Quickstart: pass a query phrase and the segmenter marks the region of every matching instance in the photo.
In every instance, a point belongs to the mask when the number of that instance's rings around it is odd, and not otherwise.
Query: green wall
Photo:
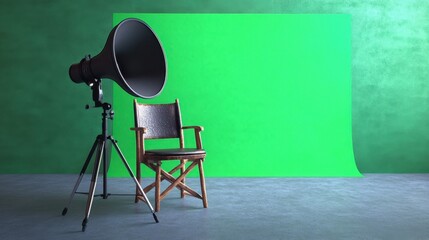
[[[356,167],[353,152],[351,122],[351,20],[349,15],[341,14],[114,14],[114,25],[127,18],[138,18],[146,22],[156,33],[163,45],[168,67],[167,83],[159,97],[149,100],[139,100],[145,103],[171,103],[178,97],[181,103],[182,121],[185,126],[202,125],[206,130],[202,132],[203,145],[207,152],[205,168],[206,177],[274,177],[361,176]],[[115,85],[113,91],[116,118],[113,128],[115,136],[120,142],[125,155],[134,160],[136,156],[135,135],[129,128],[134,126],[133,97]],[[172,142],[146,141],[147,149],[178,147],[178,140]],[[113,158],[111,175],[127,176],[127,172],[118,158]],[[196,147],[192,131],[185,131],[187,147]],[[154,172],[143,169],[143,173]]]
[[[242,0],[232,1],[172,1],[127,0],[108,3],[108,1],[59,0],[55,1],[0,1],[0,98],[2,114],[0,121],[0,173],[78,173],[95,135],[99,133],[100,110],[84,110],[84,105],[91,102],[89,87],[72,83],[68,78],[67,71],[70,64],[80,60],[85,53],[96,54],[103,46],[111,25],[113,12],[158,12],[201,13],[341,13],[350,14],[352,19],[352,104],[353,140],[356,163],[362,172],[429,172],[429,127],[429,99],[428,95],[429,61],[427,54],[429,50],[429,2],[416,0],[354,1],[329,0],[317,1],[274,1]]]

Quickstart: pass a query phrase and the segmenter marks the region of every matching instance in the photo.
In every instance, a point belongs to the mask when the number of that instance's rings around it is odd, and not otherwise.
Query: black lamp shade
[[[131,95],[144,98],[152,98],[159,94],[163,89],[166,79],[166,65],[164,53],[161,45],[156,35],[147,24],[140,20],[136,19],[126,19],[113,28],[109,35],[104,48],[98,55],[91,59],[87,60],[84,59],[79,63],[71,65],[69,72],[70,77],[74,82],[79,83],[84,82],[89,84],[95,79],[108,78],[113,80],[127,92]]]

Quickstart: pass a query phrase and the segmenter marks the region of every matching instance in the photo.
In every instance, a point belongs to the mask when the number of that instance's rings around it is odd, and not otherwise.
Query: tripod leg
[[[85,231],[88,220],[90,213],[94,197],[94,194],[95,190],[101,163],[102,160],[105,143],[104,141],[100,142],[99,141],[98,147],[97,158],[94,164],[94,167],[92,175],[90,187],[88,195],[88,199],[87,201],[85,217],[82,223],[82,231]]]
[[[98,142],[98,137],[94,142],[90,151],[84,164],[82,168],[79,176],[71,194],[67,205],[63,210],[62,213],[63,216],[65,216],[71,203],[74,196],[79,186],[85,172],[92,157]]]
[[[119,147],[116,142],[112,137],[109,137],[112,143],[119,155],[124,164],[128,171],[130,175],[133,179],[140,192],[145,200],[152,213],[154,219],[157,223],[159,222],[157,217],[151,204],[145,193],[140,184],[133,173],[123,154],[119,148]]]
[[[102,197],[103,199],[107,199],[108,195],[107,190],[107,153],[106,149],[107,147],[105,143],[103,150],[102,156],[103,168],[103,192]],[[105,139],[104,141],[106,141]]]

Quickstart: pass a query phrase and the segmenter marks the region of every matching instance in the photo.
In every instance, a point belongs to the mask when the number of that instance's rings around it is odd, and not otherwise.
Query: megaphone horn
[[[113,28],[109,35],[103,50],[96,56],[92,58],[88,56],[83,59],[78,63],[71,65],[69,71],[70,78],[76,83],[80,83],[84,82],[89,85],[93,84],[97,79],[108,78],[114,80],[118,85],[131,95],[144,98],[150,98],[154,97],[160,93],[165,85],[166,77],[166,63],[163,49],[157,37],[150,27],[142,21],[137,19],[126,19]]]

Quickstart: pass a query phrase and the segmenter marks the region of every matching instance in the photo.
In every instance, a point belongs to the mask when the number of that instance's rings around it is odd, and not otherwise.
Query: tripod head
[[[109,119],[113,119],[114,113],[112,109],[112,105],[109,103],[103,102],[103,98],[102,81],[101,79],[95,79],[88,85],[91,87],[92,91],[92,98],[94,102],[94,106],[90,106],[89,104],[86,104],[85,109],[95,108],[99,108],[99,107],[103,108],[103,117],[105,117]]]
[[[104,109],[103,97],[103,93],[101,79],[94,79],[94,82],[90,84],[92,91],[92,98],[94,102],[94,107],[103,107]]]

